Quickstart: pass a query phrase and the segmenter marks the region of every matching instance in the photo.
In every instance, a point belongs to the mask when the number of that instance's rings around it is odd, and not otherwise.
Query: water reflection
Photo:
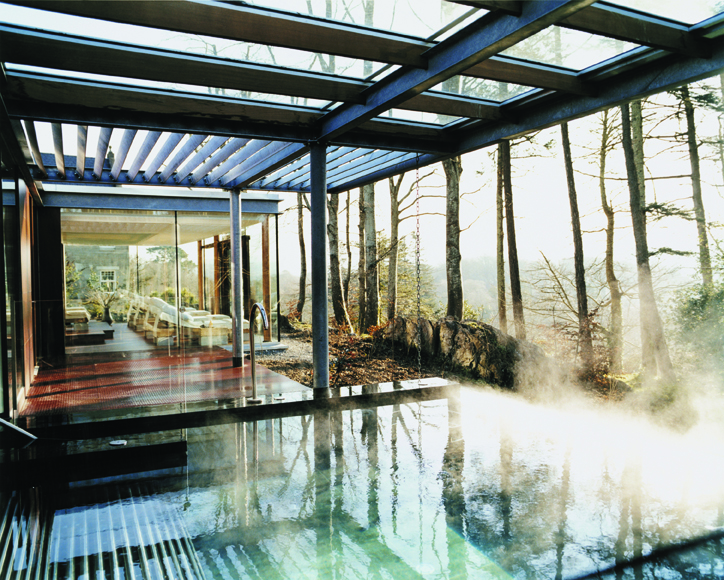
[[[207,578],[576,578],[601,570],[612,579],[723,577],[724,571],[721,534],[724,515],[724,479],[721,475],[724,422],[706,421],[685,435],[671,433],[638,419],[584,408],[562,410],[533,405],[498,393],[463,389],[460,398],[351,411],[323,410],[312,415],[186,430],[188,468],[159,477],[141,473],[136,480],[98,484],[108,498],[87,506],[91,494],[77,494],[63,500],[64,509],[53,512],[59,527],[48,537],[80,556],[78,546],[99,544],[87,522],[113,530],[110,551],[121,564],[151,569],[173,552],[204,570]],[[689,551],[677,548],[683,543],[708,534],[708,539]],[[57,558],[71,562],[60,547]],[[102,525],[106,512],[114,521]],[[62,530],[73,530],[69,540]]]

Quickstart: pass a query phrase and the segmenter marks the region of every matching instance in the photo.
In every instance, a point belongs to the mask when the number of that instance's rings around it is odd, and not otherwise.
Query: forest
[[[659,385],[674,385],[692,372],[721,376],[724,309],[723,259],[719,218],[724,177],[724,144],[721,121],[724,75],[499,144],[493,149],[456,158],[347,193],[328,196],[328,233],[331,324],[364,335],[388,324],[397,316],[436,319],[476,320],[542,347],[548,355],[576,368],[583,377],[618,377],[636,386],[654,378]],[[307,250],[308,200],[300,193],[283,218],[283,228],[296,229],[299,251],[280,267],[300,274],[292,289],[288,283],[283,305],[292,319],[303,320],[308,308]],[[434,267],[424,257],[441,255],[444,247],[444,267]]]

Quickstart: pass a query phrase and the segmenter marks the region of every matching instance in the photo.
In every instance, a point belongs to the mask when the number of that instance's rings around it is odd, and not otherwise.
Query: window
[[[117,288],[116,270],[110,269],[100,269],[100,280],[101,286],[104,291],[110,292],[114,292]]]

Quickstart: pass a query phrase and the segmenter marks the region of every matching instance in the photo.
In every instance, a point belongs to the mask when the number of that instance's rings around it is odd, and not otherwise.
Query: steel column
[[[233,350],[233,367],[243,367],[243,291],[241,253],[241,231],[242,227],[241,216],[241,194],[239,189],[230,190],[231,248],[231,264],[232,312],[233,324],[232,328]]]
[[[313,386],[315,390],[315,396],[329,396],[329,354],[327,256],[327,203],[326,180],[326,144],[315,142],[310,145],[311,205],[311,242],[312,318],[313,358]]]

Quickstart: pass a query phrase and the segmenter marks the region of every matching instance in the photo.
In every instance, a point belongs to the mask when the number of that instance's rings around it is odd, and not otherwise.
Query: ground
[[[395,350],[386,342],[368,337],[362,338],[344,333],[331,332],[329,337],[330,345],[330,386],[334,387],[360,385],[400,380],[405,380],[429,377],[444,376],[446,370],[437,362],[422,360],[420,369],[415,352],[409,355],[399,349]],[[305,330],[297,330],[282,334],[281,342],[289,346],[289,350],[279,353],[260,355],[258,359],[259,363],[300,383],[311,387],[313,382],[312,363],[312,345],[311,334]]]
[[[461,377],[452,372],[439,360],[418,360],[415,352],[408,354],[399,348],[395,349],[388,342],[369,337],[362,338],[340,332],[330,332],[330,386],[335,387],[361,385],[392,381],[432,377],[443,377],[468,383],[480,382],[466,377]],[[259,363],[302,384],[311,387],[313,382],[312,363],[312,342],[310,330],[297,330],[283,333],[281,342],[289,347],[286,351],[258,355]],[[584,392],[593,399],[604,401],[623,399],[624,391],[612,387],[610,381],[600,376],[579,377]]]

